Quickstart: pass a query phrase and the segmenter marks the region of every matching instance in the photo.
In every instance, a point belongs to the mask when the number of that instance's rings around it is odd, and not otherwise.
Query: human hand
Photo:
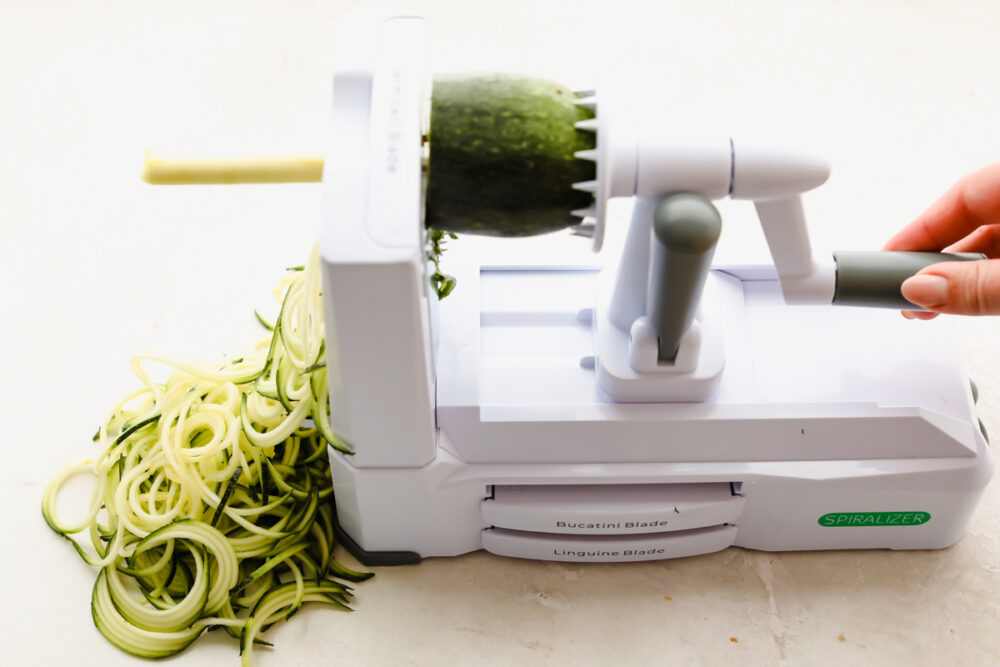
[[[904,311],[903,315],[910,319],[932,319],[939,313],[974,315],[1000,314],[1000,199],[1000,162],[981,169],[961,179],[926,211],[902,229],[885,244],[883,250],[910,251],[981,252],[991,259],[965,262],[943,262],[929,266],[902,283],[901,290],[905,298],[931,312]]]

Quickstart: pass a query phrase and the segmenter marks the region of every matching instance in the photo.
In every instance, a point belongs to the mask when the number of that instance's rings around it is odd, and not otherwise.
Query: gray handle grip
[[[676,356],[682,336],[692,324],[721,230],[721,216],[713,204],[707,199],[699,195],[684,193],[667,197],[658,204],[654,212],[649,275],[647,287],[647,316],[659,337],[659,359],[672,360]]]
[[[900,289],[903,282],[926,267],[940,262],[957,261],[973,261],[986,258],[984,254],[976,253],[894,252],[872,251],[842,251],[833,253],[836,266],[836,284],[833,303],[839,305],[878,307],[911,310],[924,310],[903,297]]]

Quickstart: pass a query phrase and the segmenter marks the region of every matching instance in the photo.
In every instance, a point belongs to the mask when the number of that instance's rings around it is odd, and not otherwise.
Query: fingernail
[[[948,282],[946,278],[936,275],[925,275],[914,275],[902,283],[901,288],[902,295],[911,302],[925,308],[936,308],[946,304],[948,293]]]

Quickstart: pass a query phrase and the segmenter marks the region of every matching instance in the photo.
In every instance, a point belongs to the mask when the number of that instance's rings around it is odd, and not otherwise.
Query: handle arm
[[[926,267],[937,263],[949,261],[975,261],[986,257],[979,253],[950,253],[894,251],[886,252],[841,251],[834,253],[836,268],[836,283],[832,302],[837,305],[861,306],[913,310],[924,310],[902,297],[901,286],[904,281]]]

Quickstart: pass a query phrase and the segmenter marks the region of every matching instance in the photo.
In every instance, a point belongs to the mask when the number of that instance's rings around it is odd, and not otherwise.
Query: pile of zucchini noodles
[[[92,615],[96,626],[109,641],[130,654],[157,659],[182,651],[207,630],[220,629],[238,640],[243,664],[252,665],[252,649],[262,631],[297,612],[305,602],[322,602],[345,610],[352,590],[346,581],[360,581],[372,575],[347,570],[333,558],[333,516],[327,444],[347,453],[348,449],[330,432],[318,248],[314,248],[306,266],[290,270],[278,318],[272,325],[257,315],[272,334],[249,355],[210,369],[153,355],[136,356],[131,366],[144,386],[117,404],[95,437],[101,452],[95,458],[66,466],[47,485],[42,502],[43,517],[54,531],[68,539],[87,564],[100,568],[92,594]],[[85,518],[66,524],[56,514],[57,494],[70,477],[89,474],[96,480]],[[142,365],[146,360],[168,364],[173,370],[165,384],[155,384]],[[87,531],[90,547],[71,537]]]

